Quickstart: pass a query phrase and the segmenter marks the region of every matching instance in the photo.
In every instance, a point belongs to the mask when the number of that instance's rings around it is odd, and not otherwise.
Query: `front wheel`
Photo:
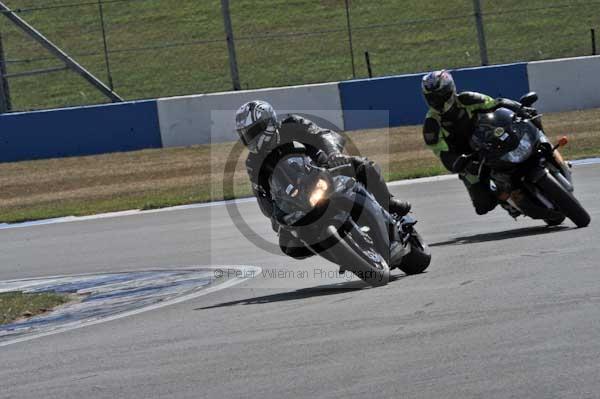
[[[561,212],[574,222],[579,228],[589,225],[591,218],[588,213],[574,196],[573,194],[569,192],[550,174],[547,174],[537,181],[537,185],[547,197],[558,209]]]
[[[405,274],[410,275],[422,273],[427,269],[431,261],[431,253],[428,245],[423,240],[421,236],[414,230],[409,240],[411,247],[411,251],[403,257],[399,267]]]
[[[329,249],[335,252],[333,254],[336,259],[344,260],[338,263],[346,270],[350,271],[362,280],[372,286],[381,286],[385,285],[389,282],[390,272],[388,264],[381,254],[374,249],[372,244],[363,238],[363,233],[359,230],[354,228],[342,239],[334,226],[329,226],[327,230],[328,235],[334,239],[336,244]]]
[[[544,220],[548,226],[557,226],[563,223],[566,218],[566,216],[562,215],[562,216],[554,218],[548,218],[544,219]]]

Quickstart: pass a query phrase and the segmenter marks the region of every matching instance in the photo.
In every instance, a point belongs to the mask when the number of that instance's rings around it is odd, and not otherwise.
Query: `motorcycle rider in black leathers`
[[[479,176],[479,163],[476,159],[461,170],[455,170],[455,162],[463,154],[467,155],[473,153],[470,143],[470,139],[475,127],[477,113],[493,111],[500,107],[508,108],[521,117],[530,117],[538,114],[533,108],[523,107],[521,103],[504,98],[494,99],[484,94],[473,92],[463,92],[457,94],[455,83],[450,73],[444,70],[427,73],[422,80],[422,92],[425,100],[429,107],[423,126],[423,136],[425,142],[441,160],[447,170],[459,173],[460,178],[466,186],[477,214],[482,215],[494,209],[499,202],[497,194],[490,189],[489,172],[486,167]],[[539,117],[532,120],[541,129],[541,121]]]
[[[297,152],[305,152],[318,166],[333,167],[351,164],[355,172],[355,178],[371,192],[382,207],[389,212],[402,217],[410,211],[410,203],[396,199],[390,193],[377,165],[365,157],[350,156],[343,153],[345,141],[343,137],[332,130],[321,128],[309,120],[297,115],[290,115],[279,123],[276,113],[270,104],[264,101],[255,100],[242,105],[236,113],[236,130],[242,142],[249,150],[246,166],[254,195],[263,214],[271,219],[273,229],[279,234],[279,246],[285,254],[297,259],[303,259],[315,254],[278,222],[278,209],[271,197],[269,186],[269,179],[279,160],[287,155]]]

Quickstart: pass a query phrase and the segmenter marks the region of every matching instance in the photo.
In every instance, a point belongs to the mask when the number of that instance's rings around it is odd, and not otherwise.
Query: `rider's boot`
[[[501,201],[499,202],[501,206],[501,207],[507,211],[509,215],[515,219],[522,214],[521,213],[521,212],[506,202]]]
[[[392,196],[389,200],[389,213],[395,214],[399,217],[402,217],[409,213],[411,209],[411,204],[407,201],[403,201],[397,198]]]
[[[399,266],[403,257],[403,250],[404,246],[398,241],[393,241],[391,245],[390,246],[390,260],[389,264],[391,270],[392,269]]]

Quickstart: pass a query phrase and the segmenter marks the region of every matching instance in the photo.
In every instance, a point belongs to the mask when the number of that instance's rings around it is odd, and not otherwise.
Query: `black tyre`
[[[568,191],[550,174],[547,174],[539,180],[538,179],[537,185],[547,197],[557,208],[577,225],[577,227],[585,227],[589,224],[591,219],[588,213],[574,196]]]
[[[412,235],[410,240],[411,248],[411,252],[402,258],[399,268],[401,270],[408,275],[418,274],[424,272],[430,264],[431,260],[431,254],[429,246],[424,242],[419,234],[415,231]]]
[[[563,215],[562,217],[559,217],[551,219],[544,219],[544,220],[548,226],[556,226],[562,224],[566,218],[567,217]]]

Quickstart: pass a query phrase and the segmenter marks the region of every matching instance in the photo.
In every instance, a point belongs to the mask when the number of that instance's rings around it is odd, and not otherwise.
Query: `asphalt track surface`
[[[56,275],[182,267],[196,265],[257,265],[264,272],[242,284],[185,302],[136,315],[0,348],[0,398],[335,398],[399,398],[600,398],[600,246],[600,165],[575,167],[576,194],[593,217],[590,227],[576,230],[569,221],[563,227],[547,228],[532,220],[513,221],[501,209],[482,217],[474,214],[463,186],[456,180],[394,187],[393,192],[412,201],[420,230],[431,244],[434,258],[428,273],[404,278],[401,273],[387,286],[374,289],[335,276],[336,267],[317,258],[298,262],[259,250],[236,230],[224,206],[220,206],[5,230],[0,231],[0,280]],[[275,236],[253,202],[238,205],[255,232],[274,241]]]

